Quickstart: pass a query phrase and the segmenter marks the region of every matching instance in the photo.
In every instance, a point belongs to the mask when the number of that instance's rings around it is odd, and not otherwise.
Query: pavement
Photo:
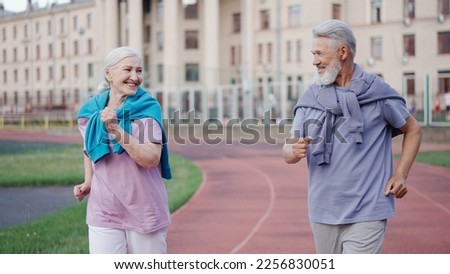
[[[190,201],[173,214],[167,240],[169,253],[182,254],[215,254],[238,253],[261,254],[310,254],[315,253],[314,245],[307,215],[307,169],[304,161],[293,165],[284,164],[281,154],[281,144],[271,144],[259,143],[251,145],[237,144],[229,145],[222,143],[216,145],[200,144],[181,145],[171,140],[169,147],[170,151],[190,158],[203,171],[203,182]],[[396,201],[396,217],[389,220],[383,251],[387,254],[450,254],[450,173],[450,169],[436,167],[415,162],[412,168],[408,180],[408,194],[402,199]],[[18,132],[1,130],[0,139],[76,143],[82,141],[77,135],[51,134],[44,132]],[[423,143],[420,151],[439,150],[450,150],[450,143]],[[17,205],[10,204],[12,211],[19,213],[24,199],[31,203],[31,197],[19,198],[21,192],[14,194]],[[393,146],[394,152],[400,151],[400,142],[395,142]],[[4,190],[0,189],[0,201],[5,197]],[[59,203],[56,199],[51,199],[55,205]],[[65,207],[67,202],[61,202],[60,206]],[[7,207],[0,203],[1,210]],[[32,208],[40,208],[36,204]],[[27,217],[24,221],[32,220]]]

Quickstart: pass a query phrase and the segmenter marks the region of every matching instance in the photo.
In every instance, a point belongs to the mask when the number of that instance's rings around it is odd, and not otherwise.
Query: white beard
[[[337,58],[334,58],[327,68],[326,68],[324,73],[322,75],[318,75],[319,79],[317,80],[317,84],[322,85],[329,85],[335,82],[337,76],[342,68],[342,66],[340,62],[339,62]]]

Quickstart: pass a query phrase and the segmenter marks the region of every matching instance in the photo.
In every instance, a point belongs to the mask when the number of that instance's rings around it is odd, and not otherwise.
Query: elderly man
[[[387,219],[394,217],[394,198],[401,198],[407,193],[406,180],[419,148],[421,139],[421,129],[414,117],[410,115],[404,99],[378,76],[364,71],[360,66],[354,63],[356,51],[356,40],[352,31],[346,23],[338,20],[328,20],[320,23],[313,29],[313,42],[312,46],[313,64],[317,68],[318,78],[317,82],[310,86],[294,107],[294,118],[292,130],[292,139],[283,146],[283,156],[286,163],[293,164],[306,157],[309,171],[308,190],[308,204],[310,221],[316,247],[317,253],[380,253],[386,229]],[[395,170],[393,166],[391,143],[392,137],[403,133],[403,143],[401,157]]]

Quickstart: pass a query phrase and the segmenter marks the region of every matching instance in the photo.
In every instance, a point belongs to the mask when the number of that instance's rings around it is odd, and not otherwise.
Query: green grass
[[[436,151],[422,152],[418,153],[415,159],[415,162],[417,162],[448,168],[450,168],[450,150],[446,150],[448,151]],[[398,159],[400,158],[400,154],[395,154],[393,158]]]
[[[437,166],[441,166],[443,167],[450,168],[450,150],[446,151],[441,151],[423,152],[418,154],[416,158],[417,163],[418,162],[425,163]]]
[[[33,143],[5,142],[0,140],[0,186],[27,186],[55,184],[61,185],[80,183],[83,177],[82,152],[80,145],[57,145]],[[5,229],[0,229],[0,254],[79,254],[88,252],[87,229],[85,222],[86,202],[84,201],[52,214],[41,218],[28,224],[20,225]],[[173,179],[165,181],[169,198],[169,209],[173,212],[188,201],[200,185],[202,178],[201,170],[189,160],[178,155],[170,154]],[[41,174],[40,176],[26,174],[31,172]],[[63,174],[65,172],[70,173],[70,175]]]
[[[56,145],[37,143],[26,143],[6,141],[8,142],[0,141],[0,186],[4,187],[56,185],[69,185],[82,182],[83,178],[83,154],[81,145]]]

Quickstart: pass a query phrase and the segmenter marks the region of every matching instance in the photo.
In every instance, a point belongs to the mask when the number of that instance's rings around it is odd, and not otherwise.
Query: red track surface
[[[203,184],[191,200],[174,214],[168,237],[169,253],[213,253],[217,254],[230,253],[284,254],[307,253],[315,253],[313,241],[308,221],[306,196],[307,188],[307,170],[304,162],[290,166],[283,162],[281,154],[281,145],[271,145],[262,143],[253,145],[205,145],[182,145],[172,142],[169,147],[172,152],[183,155],[193,160],[203,170]],[[397,217],[389,220],[383,252],[390,254],[450,254],[450,169],[435,167],[415,162],[408,178],[409,193],[402,199],[397,201]],[[43,132],[28,132],[0,131],[0,139],[76,143],[81,143],[81,138],[77,135],[50,135]],[[450,144],[423,144],[421,150],[433,150],[450,149]],[[399,144],[394,144],[394,150],[398,151]]]

